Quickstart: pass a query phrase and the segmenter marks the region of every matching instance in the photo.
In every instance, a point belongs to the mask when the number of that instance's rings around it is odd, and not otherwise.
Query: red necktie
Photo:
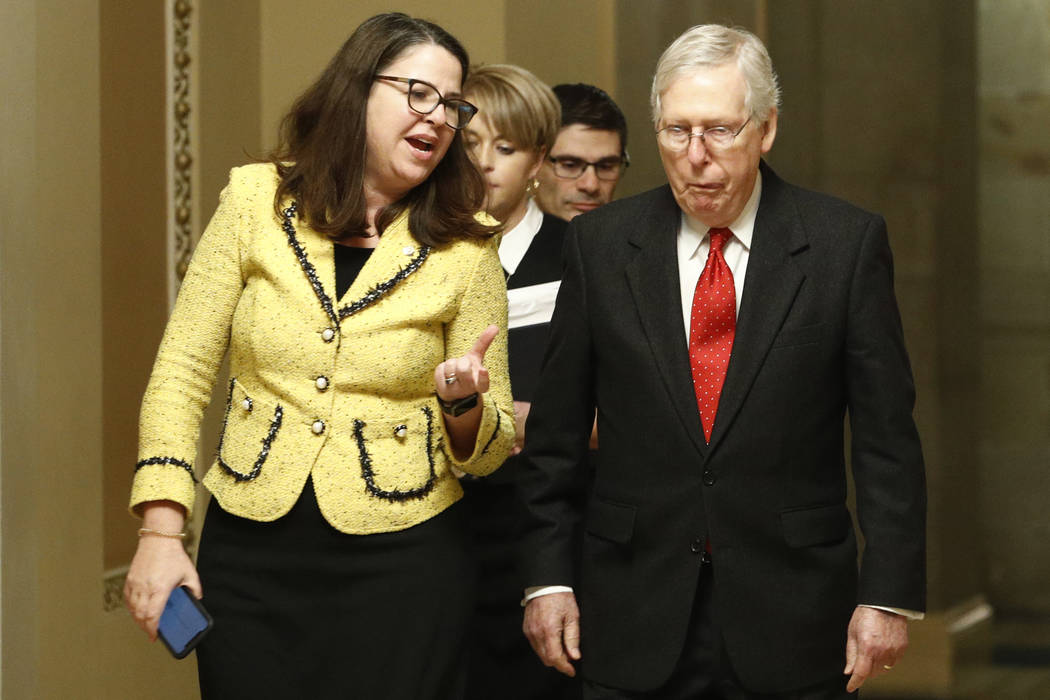
[[[703,271],[697,283],[691,311],[689,351],[695,392],[706,442],[709,443],[735,335],[736,315],[735,287],[732,273],[723,256],[722,249],[732,233],[728,228],[710,229],[710,251]]]

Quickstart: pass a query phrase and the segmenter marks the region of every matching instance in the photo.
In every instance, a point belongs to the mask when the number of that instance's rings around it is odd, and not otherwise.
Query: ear
[[[771,149],[775,140],[777,130],[778,110],[774,106],[770,111],[769,116],[763,126],[764,132],[761,144],[761,154],[767,154]]]
[[[536,150],[535,160],[529,167],[527,179],[531,180],[536,177],[546,157],[547,151],[546,147],[541,147]]]

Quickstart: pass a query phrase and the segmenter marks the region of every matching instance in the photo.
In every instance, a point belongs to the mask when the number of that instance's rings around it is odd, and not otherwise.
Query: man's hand
[[[852,692],[860,688],[867,679],[878,676],[891,668],[899,661],[908,645],[907,619],[899,614],[868,607],[857,606],[849,624],[846,651],[846,665],[843,673],[851,675],[846,690]]]
[[[580,632],[579,621],[579,611],[574,594],[567,591],[540,596],[529,601],[525,608],[523,630],[533,649],[543,663],[570,677],[574,677],[576,672],[571,662],[581,659],[579,647]]]

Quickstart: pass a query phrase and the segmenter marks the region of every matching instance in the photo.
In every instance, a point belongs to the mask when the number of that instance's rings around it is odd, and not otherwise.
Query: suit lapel
[[[808,247],[808,241],[793,199],[782,181],[763,162],[762,166],[763,190],[755,225],[732,353],[714,427],[710,448],[714,449],[730,428],[745,399],[786,316],[804,279],[804,273],[792,257]]]
[[[370,257],[339,303],[337,312],[341,320],[371,305],[390,292],[403,280],[417,270],[429,256],[431,249],[415,240],[408,228],[408,210],[387,227]]]
[[[664,187],[661,198],[649,210],[641,212],[638,220],[653,223],[635,231],[628,243],[638,249],[635,257],[625,267],[627,282],[651,350],[654,362],[683,425],[701,454],[706,454],[707,448],[703,441],[696,399],[692,388],[688,346],[683,324],[676,240],[681,214],[668,186]]]
[[[330,239],[313,231],[309,226],[296,217],[297,206],[293,203],[285,212],[282,227],[298,263],[326,315],[337,325],[344,319],[371,305],[390,292],[402,281],[417,270],[429,256],[431,248],[418,243],[408,230],[408,212],[404,212],[384,232],[372,254],[342,299],[335,300],[335,269],[333,245]]]

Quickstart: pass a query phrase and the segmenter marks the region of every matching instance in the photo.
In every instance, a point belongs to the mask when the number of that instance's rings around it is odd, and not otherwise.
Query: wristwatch
[[[468,396],[446,401],[439,396],[435,395],[441,407],[442,412],[453,417],[457,417],[467,412],[477,406],[479,397],[478,393],[476,392]]]

